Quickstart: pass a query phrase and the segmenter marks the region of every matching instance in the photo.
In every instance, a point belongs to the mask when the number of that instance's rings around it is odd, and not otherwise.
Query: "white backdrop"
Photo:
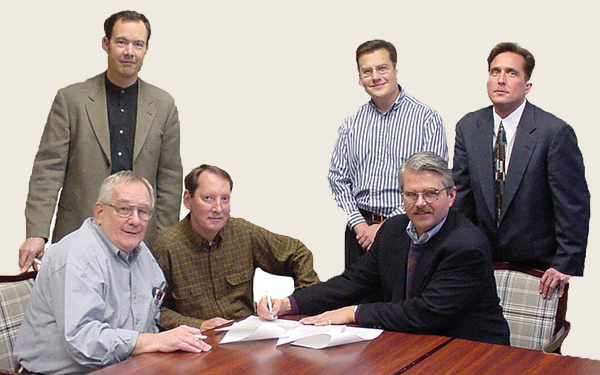
[[[383,38],[394,43],[399,52],[398,80],[406,91],[437,110],[443,118],[452,156],[455,123],[466,113],[490,104],[485,91],[487,54],[497,42],[514,41],[529,49],[537,59],[528,100],[569,122],[576,130],[587,167],[587,177],[594,208],[599,187],[591,172],[599,172],[594,165],[593,137],[596,133],[599,77],[597,73],[599,25],[591,1],[513,1],[495,2],[467,1],[306,1],[293,3],[281,1],[97,1],[34,1],[0,4],[2,19],[0,31],[4,41],[0,68],[3,73],[0,107],[3,136],[0,140],[0,160],[4,160],[4,177],[0,187],[3,199],[0,227],[5,244],[0,251],[0,274],[16,274],[18,248],[24,238],[24,209],[32,163],[52,100],[59,88],[89,78],[106,69],[106,55],[101,46],[103,21],[112,13],[128,8],[143,12],[150,20],[153,31],[141,77],[173,94],[180,112],[184,173],[204,162],[226,169],[234,179],[232,215],[245,218],[272,231],[301,239],[314,253],[316,270],[323,280],[335,275],[343,270],[343,231],[346,218],[331,197],[326,178],[337,130],[343,118],[369,99],[359,86],[354,57],[356,47],[368,39]],[[590,343],[600,335],[597,313],[590,305],[598,295],[600,261],[597,249],[599,241],[597,219],[593,210],[585,277],[572,280],[567,318],[574,326],[563,347],[565,354],[600,359],[600,351]]]

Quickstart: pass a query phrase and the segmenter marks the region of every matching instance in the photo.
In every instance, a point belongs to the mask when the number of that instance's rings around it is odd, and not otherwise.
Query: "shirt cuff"
[[[288,297],[290,304],[290,311],[289,315],[295,315],[299,314],[299,307],[296,300],[293,296],[289,296],[291,297]]]
[[[351,229],[358,224],[366,221],[360,212],[350,214],[348,220],[348,225],[350,229]]]

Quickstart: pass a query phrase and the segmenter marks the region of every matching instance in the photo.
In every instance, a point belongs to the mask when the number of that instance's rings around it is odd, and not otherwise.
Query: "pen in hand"
[[[273,314],[273,305],[272,300],[268,291],[267,289],[266,293],[267,303],[268,309],[271,315],[271,320],[273,320],[276,318]]]

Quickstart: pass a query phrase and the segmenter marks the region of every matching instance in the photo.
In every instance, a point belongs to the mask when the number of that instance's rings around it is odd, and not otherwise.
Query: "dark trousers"
[[[356,238],[356,234],[353,229],[351,229],[346,225],[345,238],[345,269],[349,268],[349,267],[357,262],[364,255],[366,251],[361,247]]]
[[[357,241],[356,234],[353,229],[349,228],[346,224],[345,239],[345,270],[360,260],[360,259],[366,252]],[[367,303],[380,301],[382,295],[380,289],[372,293],[361,301],[363,303]],[[373,218],[373,214],[367,211],[360,210],[368,225],[372,225],[374,223]],[[376,221],[377,224],[386,219],[382,217],[382,221]]]
[[[349,228],[346,224],[345,239],[345,269],[346,269],[358,261],[366,252],[359,244],[356,238],[356,234],[353,229]],[[378,214],[374,214],[368,211],[360,209],[360,211],[368,225],[372,225],[374,223],[381,223],[386,218]]]

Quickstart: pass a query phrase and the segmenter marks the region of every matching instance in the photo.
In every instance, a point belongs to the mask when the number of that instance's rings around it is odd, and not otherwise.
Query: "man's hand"
[[[335,324],[344,324],[355,323],[355,311],[356,306],[348,306],[336,310],[328,311],[319,315],[304,318],[300,320],[300,323],[305,324],[320,326]]]
[[[140,333],[135,347],[132,353],[135,356],[143,353],[152,352],[173,352],[179,350],[190,352],[199,353],[203,351],[209,351],[212,347],[196,336],[200,334],[200,329],[182,325],[174,329],[156,334],[150,333]]]
[[[368,225],[365,221],[354,226],[353,229],[355,231],[357,240],[360,245],[364,250],[369,251],[374,240],[377,232],[382,224],[376,224]]]
[[[275,320],[279,316],[288,314],[291,310],[291,306],[289,298],[279,299],[272,299],[272,310],[269,310],[267,298],[263,296],[257,305],[257,314],[260,319],[267,320]]]
[[[555,290],[557,286],[559,287],[558,294],[559,297],[562,297],[564,293],[565,287],[569,280],[570,280],[571,276],[562,273],[553,268],[549,268],[544,274],[541,279],[540,284],[539,290],[542,295],[544,299],[550,299]]]
[[[31,237],[26,239],[19,249],[19,265],[21,273],[27,272],[32,265],[35,270],[38,271],[38,265],[34,261],[35,258],[41,259],[43,255],[45,243],[45,239],[41,237]]]
[[[203,321],[200,326],[201,331],[204,331],[209,330],[222,325],[232,322],[232,320],[227,320],[223,318],[219,317],[216,317],[211,319]]]

